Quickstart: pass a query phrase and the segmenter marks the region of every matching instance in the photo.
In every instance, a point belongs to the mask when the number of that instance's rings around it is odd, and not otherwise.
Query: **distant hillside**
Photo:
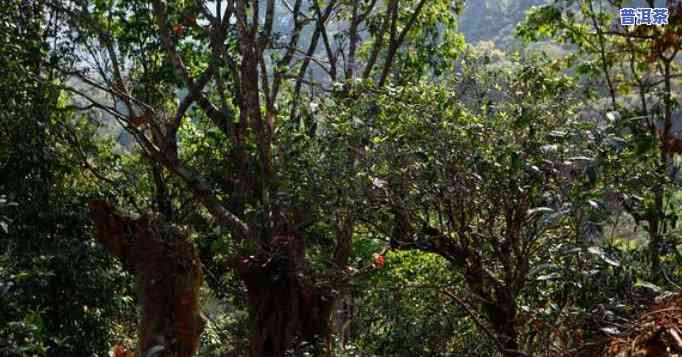
[[[481,41],[493,41],[498,48],[509,48],[514,41],[513,34],[515,26],[523,19],[525,11],[532,6],[541,5],[547,3],[547,0],[478,0],[476,1],[466,1],[464,8],[459,21],[460,30],[464,35],[467,42],[473,43]]]
[[[515,27],[523,18],[526,10],[533,6],[536,6],[555,2],[552,0],[465,0],[465,5],[459,21],[460,29],[464,35],[467,42],[473,43],[481,41],[491,41],[495,43],[496,47],[504,49],[510,48],[514,41],[513,31]],[[623,2],[623,7],[650,7],[645,0],[627,0]],[[666,0],[654,0],[654,7],[666,7]]]

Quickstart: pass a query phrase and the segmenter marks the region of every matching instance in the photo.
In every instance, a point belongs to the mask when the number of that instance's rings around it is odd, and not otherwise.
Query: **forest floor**
[[[641,315],[638,319],[634,321],[624,333],[611,339],[604,349],[602,356],[607,357],[639,357],[682,356],[682,291],[651,306],[649,310]]]

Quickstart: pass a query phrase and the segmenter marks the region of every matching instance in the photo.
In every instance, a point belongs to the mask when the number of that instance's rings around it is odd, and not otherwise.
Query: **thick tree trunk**
[[[316,353],[320,353],[319,347],[321,342],[325,341],[330,331],[329,322],[333,301],[328,289],[318,286],[314,282],[309,270],[306,266],[302,239],[291,235],[279,235],[272,240],[271,251],[256,256],[242,257],[238,264],[238,271],[248,290],[248,300],[252,326],[251,347],[251,357],[277,357],[284,356],[287,350],[300,343],[307,342],[316,346]]]
[[[126,269],[136,276],[136,290],[142,313],[139,323],[139,350],[143,356],[147,351],[161,349],[157,356],[180,357],[191,357],[195,355],[198,347],[199,338],[204,326],[204,320],[199,310],[199,290],[202,283],[202,274],[197,253],[192,244],[184,240],[180,231],[170,226],[157,223],[152,224],[145,218],[133,219],[117,215],[105,201],[91,201],[89,205],[91,218],[97,230],[97,239],[111,254],[122,261]]]
[[[343,349],[346,345],[352,338],[352,332],[351,325],[353,321],[353,314],[356,307],[353,302],[353,298],[349,290],[350,289],[341,289],[338,296],[336,297],[333,312],[333,325],[334,329],[333,333],[340,338],[340,343]]]
[[[483,311],[490,322],[499,341],[502,355],[506,357],[517,357],[524,355],[519,352],[518,337],[518,333],[516,325],[516,305],[513,299],[509,293],[500,291],[495,293],[495,301],[483,303]]]
[[[497,347],[502,355],[506,357],[516,357],[524,355],[519,353],[518,332],[516,325],[516,318],[517,316],[515,296],[511,289],[507,286],[485,277],[482,272],[482,267],[480,264],[480,260],[472,259],[475,264],[468,266],[468,270],[465,275],[465,279],[468,285],[476,295],[482,298],[483,300],[480,306],[483,313],[490,324],[495,336]]]

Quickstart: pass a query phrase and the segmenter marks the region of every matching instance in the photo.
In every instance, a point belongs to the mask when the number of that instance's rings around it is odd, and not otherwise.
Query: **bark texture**
[[[277,357],[284,356],[287,350],[300,342],[307,342],[317,345],[329,334],[329,319],[333,304],[333,300],[328,289],[318,286],[313,282],[305,261],[303,240],[293,234],[275,235],[270,245],[271,251],[257,256],[241,257],[237,269],[248,290],[248,302],[251,310],[253,327],[250,344],[252,357]]]
[[[145,217],[135,219],[119,215],[104,201],[94,200],[89,203],[90,216],[97,230],[97,240],[114,256],[122,261],[126,269],[136,276],[136,290],[141,310],[139,325],[139,348],[142,353],[163,347],[158,356],[181,357],[191,357],[195,355],[198,347],[199,337],[204,327],[204,319],[199,309],[199,290],[203,280],[198,255],[193,245],[185,240],[181,232],[172,226],[158,222],[151,222]]]

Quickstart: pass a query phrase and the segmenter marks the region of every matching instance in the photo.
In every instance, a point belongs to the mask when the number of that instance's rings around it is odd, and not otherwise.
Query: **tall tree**
[[[296,197],[296,183],[286,179],[295,157],[283,147],[282,139],[305,124],[312,136],[316,125],[309,100],[330,95],[350,99],[360,94],[354,91],[356,80],[371,81],[376,88],[391,83],[397,62],[429,52],[433,59],[441,52],[453,53],[452,41],[430,48],[423,44],[453,40],[453,12],[448,1],[303,1],[216,1],[212,2],[120,1],[94,1],[76,0],[47,2],[62,16],[65,31],[54,37],[56,44],[68,39],[80,45],[73,68],[59,68],[89,90],[66,86],[62,87],[110,115],[133,136],[146,157],[181,180],[192,195],[214,219],[216,224],[228,228],[236,253],[230,266],[246,284],[252,325],[251,356],[282,356],[294,341],[313,341],[323,339],[329,334],[329,320],[336,285],[346,280],[328,276],[341,275],[348,263],[355,218],[349,207],[338,207],[326,214],[333,215],[334,246],[322,274],[312,270],[302,231],[320,217],[309,209],[312,197]],[[181,139],[193,123],[189,119],[210,123],[206,132],[218,138],[213,148],[221,157],[203,172],[195,166]],[[97,101],[91,92],[105,93],[110,99]],[[418,70],[413,75],[428,75],[430,71]]]
[[[646,221],[646,229],[649,236],[649,259],[651,280],[660,282],[663,278],[661,259],[670,249],[665,237],[675,228],[676,214],[670,204],[674,190],[674,154],[680,153],[679,124],[674,121],[673,114],[679,107],[679,99],[675,96],[674,81],[680,74],[679,64],[680,40],[682,33],[682,3],[666,0],[667,24],[663,26],[642,24],[638,26],[621,26],[617,17],[618,9],[625,6],[623,1],[590,1],[583,2],[569,1],[555,3],[535,8],[516,32],[526,39],[535,41],[546,38],[577,46],[576,51],[566,58],[565,65],[585,82],[588,95],[608,123],[612,137],[626,141],[626,146],[610,144],[611,150],[606,150],[602,158],[606,168],[615,168],[604,176],[606,185],[615,191],[625,193],[622,197],[623,205],[634,217],[637,223]],[[651,8],[655,7],[654,1],[646,1]]]
[[[448,262],[453,271],[463,280],[464,292],[446,291],[447,296],[471,315],[472,320],[503,356],[522,356],[532,353],[537,343],[532,336],[521,335],[528,322],[519,308],[520,304],[535,304],[523,296],[536,296],[532,280],[540,269],[540,263],[570,233],[565,226],[571,208],[568,190],[582,181],[576,174],[585,168],[581,160],[584,127],[577,126],[573,112],[575,106],[574,81],[553,71],[548,62],[531,60],[506,67],[503,61],[494,63],[490,53],[479,53],[464,57],[458,68],[460,76],[437,86],[422,84],[379,91],[356,103],[335,107],[328,119],[364,142],[363,165],[368,194],[368,208],[361,221],[387,236],[394,250],[415,250],[437,254]],[[340,124],[347,121],[349,116],[357,118],[364,124],[349,128]]]

